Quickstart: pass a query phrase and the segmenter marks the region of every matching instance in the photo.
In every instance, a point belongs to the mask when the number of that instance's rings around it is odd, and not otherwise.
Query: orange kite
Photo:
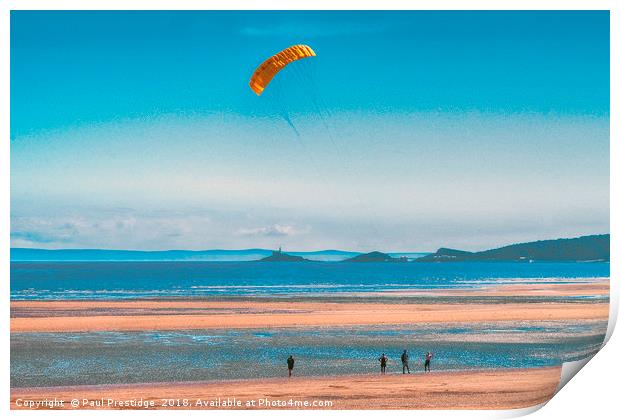
[[[255,71],[250,80],[249,85],[252,90],[259,96],[277,73],[289,64],[300,59],[316,56],[315,52],[308,45],[294,45],[283,50],[264,61]]]

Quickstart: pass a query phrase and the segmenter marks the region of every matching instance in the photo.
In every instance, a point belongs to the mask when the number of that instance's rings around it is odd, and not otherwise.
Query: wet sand
[[[65,400],[64,409],[71,409],[70,400],[78,398],[80,408],[128,409],[136,407],[121,407],[113,401],[148,400],[155,402],[153,408],[208,409],[248,408],[269,409],[277,408],[336,409],[509,409],[533,406],[548,400],[553,396],[560,378],[561,367],[543,368],[488,370],[475,371],[419,373],[408,375],[397,374],[319,377],[307,378],[280,378],[261,380],[245,380],[208,382],[143,384],[11,389],[11,409],[19,409],[16,401],[54,399]],[[259,399],[267,399],[273,402],[293,400],[307,403],[330,401],[331,406],[299,407],[285,405],[284,407],[259,405]],[[234,398],[242,403],[240,407],[210,406],[210,403]],[[179,406],[163,407],[163,399],[180,399]],[[91,402],[103,401],[101,407],[89,407]],[[255,407],[245,406],[249,400],[255,400]],[[199,399],[207,406],[196,406]],[[190,406],[182,406],[184,398]],[[112,406],[107,400],[112,399]]]
[[[561,284],[544,282],[521,284],[498,284],[473,288],[447,289],[425,289],[399,290],[384,292],[380,295],[391,296],[440,296],[444,297],[451,296],[465,297],[470,296],[498,296],[522,297],[545,296],[563,297],[574,296],[609,296],[609,280],[591,279],[575,279],[579,282]]]
[[[570,321],[603,320],[608,319],[608,303],[579,299],[572,302],[525,302],[451,303],[414,303],[389,299],[381,302],[363,298],[346,301],[321,301],[311,298],[269,298],[265,299],[213,297],[203,298],[163,300],[153,299],[102,301],[93,300],[73,301],[11,301],[11,332],[56,332],[125,331],[231,328],[258,328],[383,325],[397,325],[427,323],[491,322],[510,321]],[[606,297],[609,292],[609,281],[596,279],[577,283],[504,284],[468,289],[424,289],[384,292],[376,295],[394,297],[405,296],[534,296],[573,297],[577,296]]]
[[[11,302],[11,311],[19,312],[19,316],[11,318],[11,332],[62,332],[176,330],[226,328],[264,328],[369,325],[391,325],[439,322],[444,323],[466,322],[580,320],[606,319],[608,315],[608,303],[544,303],[468,304],[409,304],[296,302],[266,302],[246,301],[224,302],[186,300],[182,301],[149,301],[65,301]],[[45,311],[45,316],[37,316],[41,311]],[[66,315],[67,311],[72,311],[70,316]]]

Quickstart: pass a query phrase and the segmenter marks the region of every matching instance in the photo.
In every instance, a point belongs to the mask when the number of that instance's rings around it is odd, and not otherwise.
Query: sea
[[[501,283],[574,282],[580,279],[609,277],[610,264],[602,262],[576,263],[571,262],[551,263],[476,262],[450,263],[364,263],[330,262],[199,262],[179,261],[111,262],[11,262],[11,276],[10,291],[12,300],[118,299],[226,296],[277,297],[288,296],[318,296],[332,294],[377,292],[406,289],[460,288]]]

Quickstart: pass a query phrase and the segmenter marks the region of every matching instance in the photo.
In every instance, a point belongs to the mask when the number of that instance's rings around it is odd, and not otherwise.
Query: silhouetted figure
[[[409,358],[409,357],[407,353],[407,350],[404,350],[402,356],[401,354],[401,359],[403,371],[403,374],[405,374],[405,368],[407,371],[407,373],[410,373],[409,364],[408,366]]]
[[[380,358],[379,358],[381,370],[381,374],[385,374],[386,372],[386,368],[388,359],[385,355],[385,353],[384,352]]]
[[[295,361],[292,355],[290,355],[287,360],[288,372],[288,376],[291,377],[294,366]]]
[[[430,372],[431,370],[430,364],[433,356],[433,353],[427,352],[425,355],[425,359],[424,368],[425,372]]]

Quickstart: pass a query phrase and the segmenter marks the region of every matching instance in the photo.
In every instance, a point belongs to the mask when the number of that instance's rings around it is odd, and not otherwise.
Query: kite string
[[[273,96],[268,98],[273,102],[272,105],[278,114],[282,117],[295,133],[295,138],[302,148],[304,152],[304,157],[308,159],[313,167],[315,172],[321,180],[324,185],[329,185],[329,181],[324,172],[318,164],[314,156],[314,154],[304,140],[303,136],[297,128],[289,111],[289,104],[283,91],[283,86],[275,80],[271,89]],[[296,78],[294,85],[297,85],[300,81],[295,71],[292,77]]]
[[[355,181],[355,174],[353,170],[353,162],[349,154],[347,154],[340,143],[336,139],[325,115],[332,116],[321,94],[321,90],[312,76],[308,72],[316,72],[315,66],[307,60],[304,60],[309,66],[303,66],[291,65],[293,76],[298,81],[293,86],[311,86],[312,95],[308,95],[316,112],[335,151],[338,158],[343,164],[342,166],[348,179]],[[376,223],[378,216],[373,207],[362,197],[357,184],[351,189],[354,194],[360,208],[365,208],[370,214],[369,226],[373,232],[372,239],[365,238],[366,242],[371,244],[375,249],[378,245],[378,240],[381,236]],[[303,145],[316,168],[317,166],[308,147]],[[307,71],[303,71],[302,67],[309,68]]]
[[[293,122],[291,117],[288,111],[288,105],[286,102],[285,95],[283,95],[282,89],[279,83],[272,83],[273,85],[270,90],[273,96],[269,96],[269,93],[266,95],[272,104],[273,109],[280,115],[294,132],[298,138],[300,134],[297,128]]]
[[[331,119],[333,117],[321,93],[321,89],[316,82],[314,76],[307,73],[311,72],[315,73],[316,69],[312,62],[308,64],[309,72],[303,72],[300,67],[294,66],[296,75],[302,79],[301,81],[311,85],[313,94],[312,102],[330,141],[333,146],[340,161],[343,162],[343,168],[348,178],[355,181],[355,174],[353,170],[353,162],[349,154],[347,154],[340,143],[336,139],[329,124],[325,114]],[[375,246],[379,243],[377,241],[380,236],[379,230],[376,223],[378,216],[371,205],[362,196],[357,186],[352,189],[361,208],[365,208],[371,213],[370,226],[376,240],[372,241]]]

